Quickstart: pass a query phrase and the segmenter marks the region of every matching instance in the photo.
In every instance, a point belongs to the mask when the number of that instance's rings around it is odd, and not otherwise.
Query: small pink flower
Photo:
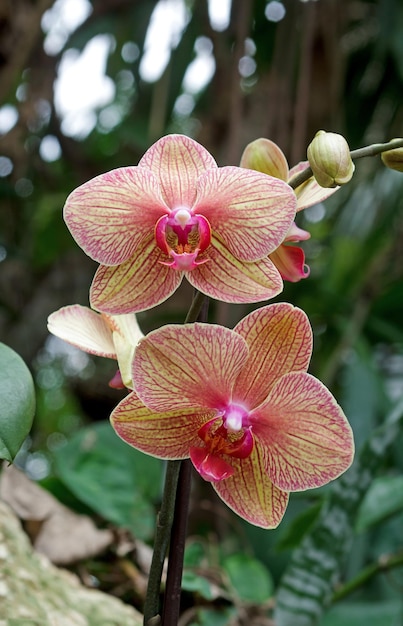
[[[179,287],[184,275],[195,288],[213,298],[228,302],[256,302],[272,298],[283,289],[281,275],[268,256],[283,241],[295,216],[296,200],[292,189],[284,182],[251,170],[237,167],[218,167],[210,153],[193,139],[180,135],[168,135],[155,143],[145,154],[136,167],[123,167],[101,175],[80,186],[68,197],[64,210],[64,217],[73,236],[86,253],[101,264],[93,280],[90,295],[92,308],[114,314],[145,310],[163,302]]]
[[[117,360],[119,369],[109,384],[115,388],[132,387],[131,376],[132,361],[135,348],[140,340],[144,335],[139,328],[135,314],[113,316],[113,315],[100,314],[87,307],[76,304],[66,306],[51,314],[48,318],[48,330],[54,335],[88,353]]]
[[[299,163],[290,170],[285,155],[277,144],[265,138],[260,138],[249,144],[245,149],[241,158],[241,167],[249,168],[288,182],[297,174],[309,167],[308,161]],[[310,233],[297,227],[294,221],[280,246],[273,252],[268,255],[279,271],[283,279],[292,282],[296,282],[309,276],[310,268],[305,263],[305,254],[302,248],[288,244],[294,242],[303,241],[310,238]],[[324,188],[319,185],[313,176],[295,189],[297,201],[297,212],[323,201],[337,191],[340,187],[330,188]]]
[[[212,483],[219,496],[238,514],[253,524],[267,528],[277,527],[284,514],[290,492],[321,486],[337,477],[351,465],[354,447],[351,429],[341,409],[325,386],[307,372],[312,349],[312,331],[304,311],[281,302],[258,309],[246,317],[232,330],[220,326],[198,323],[183,326],[169,325],[152,332],[139,342],[133,361],[133,382],[135,391],[122,400],[111,415],[111,422],[118,435],[132,446],[154,456],[167,459],[182,459],[190,457],[194,466],[201,476]]]

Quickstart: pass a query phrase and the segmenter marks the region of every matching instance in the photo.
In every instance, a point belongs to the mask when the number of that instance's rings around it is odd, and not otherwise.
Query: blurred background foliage
[[[352,149],[403,135],[403,3],[399,0],[231,0],[2,0],[0,14],[0,339],[20,353],[34,374],[37,390],[37,410],[34,428],[19,457],[19,465],[75,508],[96,514],[98,520],[126,528],[143,539],[151,540],[162,480],[161,466],[120,447],[109,427],[93,423],[105,420],[122,395],[107,386],[115,364],[86,355],[47,335],[46,316],[66,303],[88,304],[88,288],[96,266],[75,244],[61,218],[65,197],[81,182],[112,168],[135,163],[159,136],[173,131],[188,134],[206,146],[220,164],[237,164],[247,143],[263,135],[278,143],[292,165],[306,158],[306,147],[319,128],[344,134]],[[277,531],[266,532],[243,523],[215,498],[209,486],[194,481],[182,624],[268,624],[277,592],[279,608],[275,614],[278,626],[320,623],[326,626],[403,624],[403,474],[401,404],[403,393],[403,175],[383,168],[379,157],[357,161],[354,180],[325,203],[299,213],[298,224],[313,235],[304,245],[311,276],[297,284],[287,284],[279,300],[288,300],[307,311],[315,331],[315,348],[311,371],[331,388],[351,421],[356,437],[358,463],[339,484],[312,492],[293,495],[284,520]],[[185,284],[168,302],[138,317],[145,332],[168,321],[183,322],[192,292]],[[232,327],[251,307],[211,303],[210,320]],[[95,567],[97,583],[108,589],[114,586],[99,564]],[[122,597],[140,607],[142,599],[126,585]],[[84,446],[88,432],[99,445]],[[322,542],[312,557],[312,545],[319,536]],[[103,569],[114,568],[111,555]],[[326,573],[320,568],[332,561]]]

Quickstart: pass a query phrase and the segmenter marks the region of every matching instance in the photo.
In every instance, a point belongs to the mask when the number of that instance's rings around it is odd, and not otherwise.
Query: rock
[[[55,567],[46,557],[35,552],[15,515],[5,503],[0,500],[0,626],[142,626],[142,616],[132,607],[105,593],[84,587],[76,576],[69,572]]]

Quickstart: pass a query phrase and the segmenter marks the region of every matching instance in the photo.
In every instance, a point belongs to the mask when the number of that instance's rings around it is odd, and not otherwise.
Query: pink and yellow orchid
[[[264,173],[289,183],[293,177],[309,167],[308,161],[302,162],[290,169],[286,158],[284,154],[277,144],[265,138],[261,138],[249,143],[242,154],[240,166]],[[310,238],[310,233],[300,228],[293,222],[282,243],[269,257],[278,269],[283,279],[292,282],[296,282],[309,276],[310,270],[305,261],[305,255],[303,249],[297,246],[288,245],[289,243],[303,241]],[[297,201],[297,212],[323,201],[337,191],[340,187],[330,188],[324,188],[319,185],[313,176],[295,189]]]
[[[135,314],[115,315],[100,314],[87,307],[76,304],[74,305],[66,306],[51,314],[48,318],[48,330],[54,335],[88,353],[117,360],[119,368],[116,374],[109,384],[113,387],[119,388],[124,387],[132,388],[131,373],[132,362],[135,348],[140,340],[144,336],[140,329]]]
[[[65,220],[74,238],[87,254],[101,264],[95,275],[90,292],[91,305],[95,309],[113,314],[135,312],[148,309],[166,300],[179,286],[184,275],[195,288],[207,295],[225,302],[256,302],[272,298],[282,290],[282,278],[275,265],[268,257],[283,241],[294,219],[296,207],[295,194],[286,182],[259,172],[238,167],[218,167],[210,153],[196,141],[181,135],[168,135],[156,142],[144,155],[137,166],[120,168],[101,175],[85,183],[70,194],[64,209]]]
[[[276,527],[284,515],[290,492],[318,487],[336,478],[351,465],[354,447],[352,433],[344,414],[332,395],[322,383],[307,372],[312,350],[312,331],[307,317],[303,311],[284,302],[260,308],[241,320],[233,330],[209,324],[168,325],[154,331],[141,340],[135,352],[132,375],[135,390],[122,400],[111,415],[111,422],[118,435],[130,445],[151,455],[167,459],[191,459],[195,468],[204,479],[211,481],[218,495],[238,514],[253,524],[267,528]]]

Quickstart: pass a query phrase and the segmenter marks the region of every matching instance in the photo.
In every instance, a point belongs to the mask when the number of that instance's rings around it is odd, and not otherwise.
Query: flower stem
[[[174,516],[174,507],[175,499],[173,495],[176,493],[179,476],[181,461],[168,461],[167,465],[164,489],[163,494],[160,511],[158,516],[154,543],[153,554],[148,583],[146,599],[144,607],[144,626],[156,626],[161,622],[158,618],[159,610],[159,601],[162,573]]]
[[[383,152],[397,148],[403,147],[403,138],[396,138],[387,143],[377,144],[372,144],[368,146],[351,151],[350,154],[352,159],[356,159],[371,156],[375,156]],[[288,183],[294,190],[313,176],[312,168],[308,167],[297,174],[290,179]]]
[[[188,510],[188,506],[191,483],[191,466],[190,461],[172,460],[167,463],[165,482],[160,511],[157,522],[152,560],[144,609],[144,626],[157,626],[161,623],[165,626],[176,626],[178,619],[180,604],[180,594]],[[200,292],[195,291],[194,297],[184,323],[192,323],[196,321],[207,321],[209,298]],[[159,599],[164,562],[169,543],[170,547],[169,561],[162,623],[159,613]]]
[[[181,588],[186,535],[188,514],[190,492],[191,488],[191,470],[192,468],[190,460],[187,459],[181,462],[175,505],[174,520],[171,533],[168,566],[162,621],[162,626],[177,626],[180,610]]]

